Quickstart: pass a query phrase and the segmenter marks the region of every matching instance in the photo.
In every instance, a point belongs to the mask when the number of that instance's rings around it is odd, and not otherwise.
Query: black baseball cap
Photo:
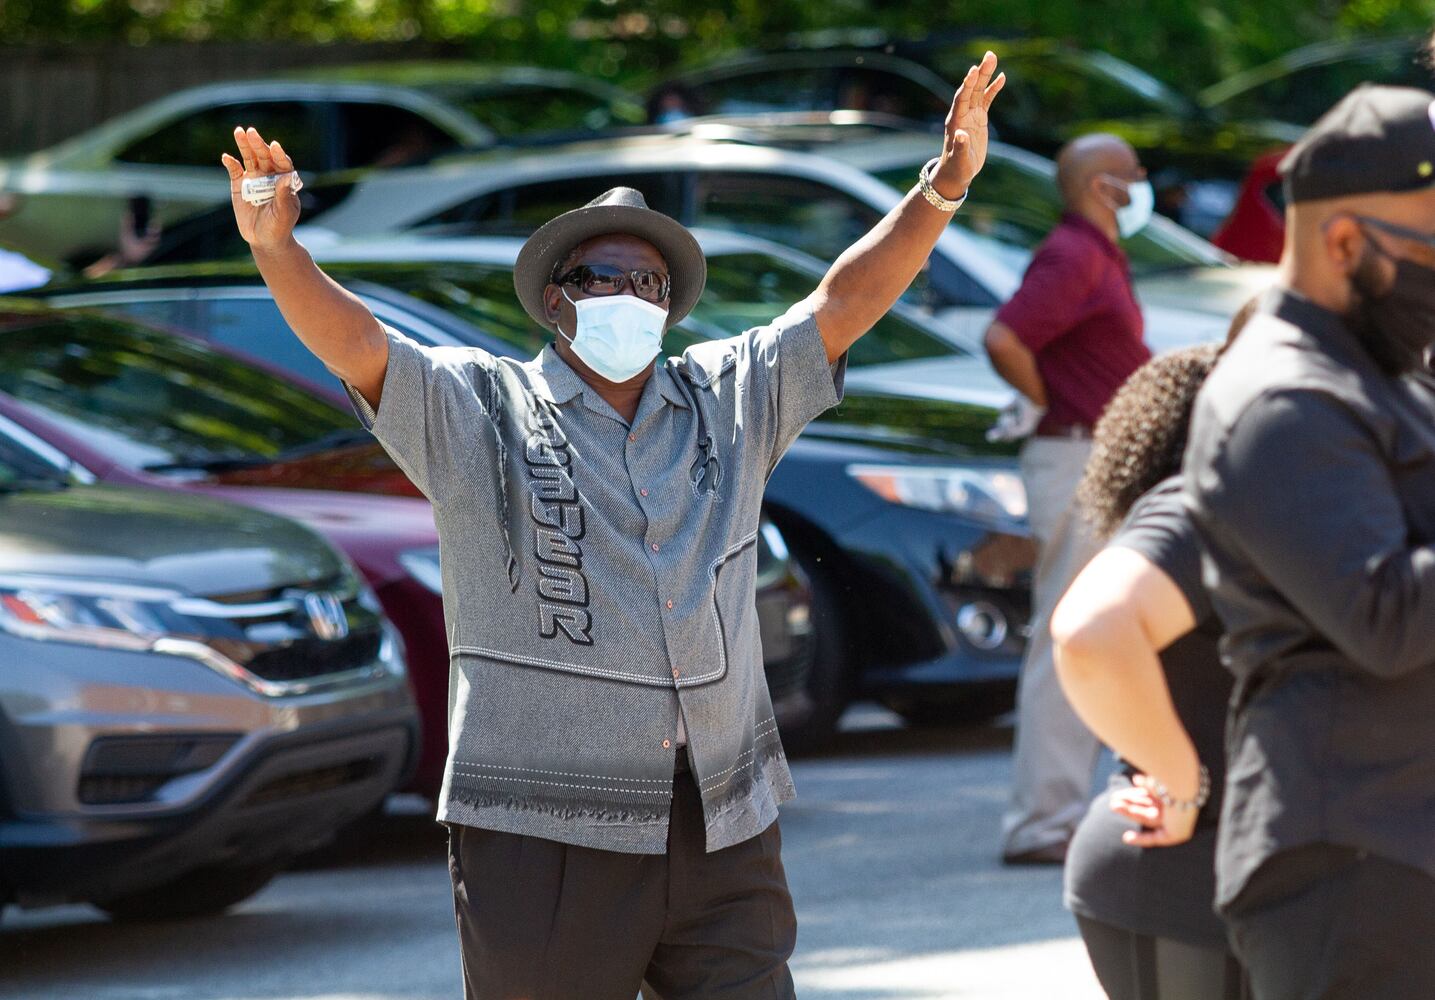
[[[1435,185],[1435,94],[1416,88],[1361,84],[1316,121],[1279,163],[1287,203],[1368,194],[1410,192]]]

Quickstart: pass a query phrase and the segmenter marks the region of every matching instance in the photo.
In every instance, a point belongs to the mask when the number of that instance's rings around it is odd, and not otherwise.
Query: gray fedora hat
[[[582,207],[561,214],[536,230],[521,249],[514,270],[514,283],[517,295],[526,312],[543,327],[553,329],[545,314],[543,295],[555,268],[574,247],[591,238],[611,233],[636,236],[652,244],[666,261],[671,280],[668,326],[682,320],[696,303],[706,282],[706,263],[702,250],[690,232],[674,219],[648,207],[642,193],[629,187],[614,187]]]

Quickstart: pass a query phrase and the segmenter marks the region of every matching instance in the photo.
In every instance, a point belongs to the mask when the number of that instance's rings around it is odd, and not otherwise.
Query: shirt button
[[[628,440],[631,442],[636,442],[637,439],[635,434],[631,433],[628,436]]]
[[[640,495],[643,497],[647,497],[649,492],[646,488],[642,488],[644,489],[640,489]]]
[[[669,610],[673,609],[674,605],[673,600],[669,599],[666,602],[666,606]]]
[[[672,675],[674,679],[678,678],[680,674],[679,668],[672,668]]]
[[[671,745],[670,740],[664,739],[661,744],[664,749],[669,749]]]
[[[655,553],[659,552],[660,546],[656,543],[651,543],[651,550]]]

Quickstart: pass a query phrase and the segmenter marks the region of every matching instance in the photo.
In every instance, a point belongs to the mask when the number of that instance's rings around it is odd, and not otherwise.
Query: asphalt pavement
[[[1011,733],[1008,727],[926,731],[905,729],[880,708],[858,705],[844,720],[844,733],[831,753],[793,762],[799,798],[782,808],[784,857],[798,912],[800,937],[792,965],[799,996],[807,1000],[957,1000],[1100,1000],[1101,994],[1060,897],[1060,872],[1055,868],[1007,869],[998,864],[997,830],[1008,784]],[[85,906],[6,914],[0,926],[0,998],[87,1000],[459,1000],[461,989],[443,835],[418,802],[397,801],[387,816],[317,862],[284,874],[256,897],[220,918],[165,924],[115,925]]]

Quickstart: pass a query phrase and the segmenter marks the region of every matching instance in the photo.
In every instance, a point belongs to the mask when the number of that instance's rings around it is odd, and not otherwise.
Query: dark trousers
[[[1076,919],[1095,972],[1109,1000],[1249,1000],[1241,966],[1229,952],[1133,932],[1078,915]]]
[[[1410,1000],[1435,996],[1435,879],[1415,868],[1346,848],[1318,845],[1285,851],[1263,864],[1226,912],[1234,948],[1250,974],[1256,1000]]]
[[[796,996],[787,963],[796,942],[796,920],[780,856],[780,833],[776,822],[758,837],[715,853],[707,854],[700,796],[690,774],[676,776],[667,855],[636,855],[571,846],[544,839],[450,825],[450,866],[462,955],[466,1000],[635,1000],[644,979],[665,1000],[785,1000]]]

